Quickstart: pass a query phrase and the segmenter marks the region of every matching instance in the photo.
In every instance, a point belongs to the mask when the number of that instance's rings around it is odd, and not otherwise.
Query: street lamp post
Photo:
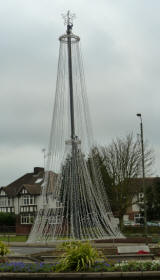
[[[144,148],[143,133],[143,127],[142,116],[139,112],[137,115],[137,117],[141,118],[140,119],[140,126],[141,138],[141,142],[142,158],[142,167],[143,183],[143,189],[144,199],[143,197],[144,205],[144,222],[145,236],[147,239],[147,215],[146,200],[146,195],[145,180],[145,173],[144,158]]]
[[[44,148],[43,147],[42,151],[44,155],[43,157],[44,165],[44,172],[45,170],[45,163],[46,153],[46,149]]]

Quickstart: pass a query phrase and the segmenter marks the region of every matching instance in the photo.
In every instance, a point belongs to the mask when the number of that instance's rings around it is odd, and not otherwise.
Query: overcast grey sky
[[[48,144],[52,113],[56,79],[59,44],[58,37],[66,31],[60,13],[65,13],[68,9],[77,14],[74,23],[74,33],[81,37],[81,44],[84,60],[88,97],[94,134],[97,143],[110,143],[113,138],[123,136],[130,132],[139,133],[139,121],[136,116],[136,112],[141,112],[143,116],[145,138],[155,150],[156,162],[154,175],[160,175],[160,132],[159,128],[160,110],[160,16],[160,0],[49,0],[0,0],[0,138],[0,186],[8,184],[27,172],[32,172],[34,166],[43,166],[42,148],[47,148]]]

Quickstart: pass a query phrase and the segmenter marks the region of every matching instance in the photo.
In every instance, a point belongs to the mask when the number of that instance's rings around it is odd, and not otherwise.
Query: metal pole
[[[70,110],[71,126],[71,139],[74,139],[75,137],[75,133],[74,116],[74,105],[73,92],[73,88],[72,71],[72,61],[71,44],[71,36],[70,36],[72,28],[72,24],[68,24],[67,27],[67,31],[68,39],[67,37],[68,43],[68,65],[69,79],[69,83],[70,99]]]
[[[45,155],[46,149],[44,148],[43,147],[42,151],[44,155],[43,157],[44,167],[44,171],[45,169],[45,163],[46,153]]]
[[[147,215],[146,200],[146,194],[145,179],[145,172],[144,157],[144,148],[143,133],[143,125],[142,118],[141,114],[137,114],[138,117],[140,117],[140,127],[141,137],[141,141],[142,157],[142,170],[143,186],[143,190],[144,198],[143,196],[144,206],[144,232],[146,239],[148,234],[147,229]]]

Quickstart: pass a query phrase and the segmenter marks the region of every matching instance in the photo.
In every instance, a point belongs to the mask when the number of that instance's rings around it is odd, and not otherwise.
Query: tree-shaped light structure
[[[64,240],[92,240],[122,237],[111,211],[101,178],[98,165],[91,151],[93,146],[93,140],[88,107],[82,60],[79,43],[80,38],[72,33],[72,16],[69,11],[65,17],[67,28],[66,33],[59,38],[60,44],[57,80],[52,124],[51,128],[48,158],[42,194],[42,207],[38,212],[28,240],[28,242],[32,242],[41,241],[48,242]]]

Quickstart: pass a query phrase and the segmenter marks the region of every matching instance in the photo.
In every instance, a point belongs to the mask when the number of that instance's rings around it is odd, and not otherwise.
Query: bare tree
[[[133,184],[133,178],[142,177],[142,157],[141,146],[138,140],[133,137],[133,134],[129,134],[122,138],[118,138],[112,142],[109,146],[103,147],[98,147],[97,151],[106,169],[107,173],[112,180],[112,188],[107,186],[106,185],[106,190],[110,199],[111,203],[112,210],[117,213],[117,214],[120,219],[121,227],[124,213],[125,214],[128,207],[132,205],[133,198],[137,192],[139,192],[138,188]],[[154,159],[153,152],[148,146],[149,145],[145,144],[144,154],[145,164],[145,171],[146,175],[151,174],[152,167]]]
[[[138,177],[142,176],[142,156],[141,147],[139,141],[133,137],[133,134],[128,134],[126,137],[122,138],[118,138],[115,140],[113,140],[111,144],[107,147],[101,147],[99,148],[100,154],[106,167],[107,171],[110,176],[110,177],[114,179],[115,184],[118,184],[126,179]],[[146,175],[150,175],[153,162],[153,152],[152,150],[148,148],[147,144],[145,144],[145,151],[144,155],[145,161],[145,171]]]

